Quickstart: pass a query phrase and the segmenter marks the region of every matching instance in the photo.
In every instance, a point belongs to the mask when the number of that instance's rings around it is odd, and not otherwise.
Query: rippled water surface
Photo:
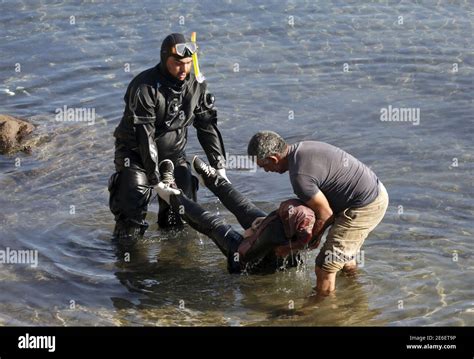
[[[35,269],[25,265],[2,265],[0,273],[0,325],[440,325],[474,325],[473,194],[473,3],[469,1],[269,1],[207,1],[178,3],[157,1],[123,2],[67,2],[5,1],[0,2],[0,112],[30,118],[38,127],[39,144],[32,153],[0,157],[0,249],[38,249],[39,263]],[[266,276],[227,275],[224,258],[209,239],[189,228],[179,233],[159,231],[156,224],[157,203],[153,202],[148,219],[151,228],[126,260],[110,240],[114,220],[108,209],[107,179],[113,171],[113,131],[123,111],[123,93],[133,76],[158,62],[161,39],[173,31],[197,33],[201,48],[200,64],[217,99],[220,126],[229,154],[244,154],[248,140],[256,130],[275,129],[291,142],[307,139],[322,140],[341,147],[371,166],[387,187],[392,201],[385,218],[364,244],[365,264],[357,278],[338,278],[336,295],[318,304],[308,298],[314,283],[314,253],[307,253],[302,267]],[[228,170],[234,185],[268,211],[293,194],[287,175]],[[95,108],[96,123],[55,122],[55,109],[65,106]],[[380,109],[390,106],[420,108],[420,124],[380,121]],[[238,223],[206,189],[199,191],[199,200],[208,210],[217,211],[238,228]],[[188,153],[202,153],[191,127]]]

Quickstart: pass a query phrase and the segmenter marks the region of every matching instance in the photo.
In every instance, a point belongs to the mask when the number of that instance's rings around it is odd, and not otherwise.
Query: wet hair
[[[285,141],[280,135],[275,132],[271,131],[260,131],[253,136],[249,142],[247,151],[249,156],[256,156],[257,160],[262,160],[270,156],[278,154],[282,155],[287,145]]]

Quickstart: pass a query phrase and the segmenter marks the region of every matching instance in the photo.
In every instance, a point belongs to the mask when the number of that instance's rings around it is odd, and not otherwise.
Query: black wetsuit
[[[223,141],[217,126],[217,113],[214,107],[214,96],[208,92],[206,82],[198,83],[192,73],[183,81],[176,80],[159,64],[154,67],[146,70],[135,77],[129,85],[124,98],[126,104],[122,120],[114,131],[115,143],[115,161],[116,172],[109,181],[110,200],[109,205],[117,223],[115,235],[126,233],[133,236],[144,233],[148,225],[144,220],[152,193],[152,187],[159,182],[158,164],[165,159],[171,159],[175,165],[175,177],[177,185],[189,198],[196,199],[197,181],[191,174],[185,156],[188,128],[192,123],[197,131],[197,137],[212,167],[219,169],[223,167],[225,159],[225,151]],[[163,228],[180,222],[179,216],[173,214],[168,205],[159,199],[160,207],[157,223]]]

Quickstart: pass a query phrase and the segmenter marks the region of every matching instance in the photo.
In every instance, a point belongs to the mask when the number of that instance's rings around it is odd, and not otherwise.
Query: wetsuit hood
[[[184,35],[179,33],[172,33],[166,37],[163,41],[161,46],[160,57],[160,64],[157,66],[160,73],[162,75],[168,86],[173,87],[177,87],[179,88],[183,86],[185,82],[189,79],[189,74],[183,82],[179,80],[170,74],[168,70],[166,65],[167,61],[170,56],[174,56],[180,58],[190,57],[191,55],[183,57],[177,55],[172,53],[172,48],[177,44],[186,42],[186,39]]]

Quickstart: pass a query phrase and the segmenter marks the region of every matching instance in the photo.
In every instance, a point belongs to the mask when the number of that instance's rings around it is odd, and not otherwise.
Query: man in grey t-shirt
[[[316,272],[317,280],[316,289],[319,294],[326,295],[335,290],[336,273],[341,270],[353,273],[357,264],[356,257],[366,237],[382,220],[388,205],[388,195],[383,185],[372,171],[360,161],[339,148],[323,142],[303,141],[289,146],[277,133],[270,131],[263,131],[254,135],[248,145],[248,156],[256,156],[258,165],[266,171],[282,173],[289,171],[290,179],[294,191],[298,198],[314,211],[317,219],[313,229],[313,240],[310,245],[319,241],[327,227],[331,226],[325,242],[316,259]],[[301,248],[288,246],[288,251]]]

